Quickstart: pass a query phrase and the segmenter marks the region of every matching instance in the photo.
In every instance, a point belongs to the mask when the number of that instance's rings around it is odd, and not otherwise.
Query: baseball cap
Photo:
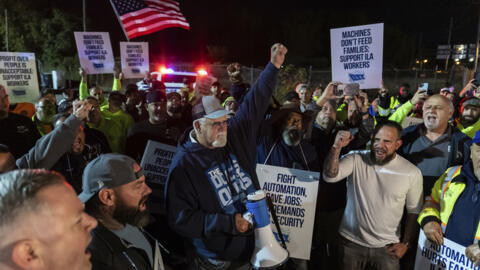
[[[203,96],[202,99],[202,103],[205,114],[203,117],[211,119],[216,119],[224,116],[230,113],[226,110],[224,108],[221,104],[219,99],[214,96]]]
[[[469,106],[480,107],[480,99],[475,97],[472,97],[463,102],[462,106],[465,108],[467,106]]]
[[[90,162],[85,169],[82,178],[82,191],[77,197],[84,203],[88,201],[92,197],[103,188],[114,188],[135,181],[143,175],[143,169],[135,173],[133,167],[136,162],[131,158],[124,155],[113,153],[101,155]]]
[[[147,91],[146,96],[146,102],[147,104],[151,103],[156,102],[166,101],[166,95],[164,91],[161,91],[155,90],[153,91]]]

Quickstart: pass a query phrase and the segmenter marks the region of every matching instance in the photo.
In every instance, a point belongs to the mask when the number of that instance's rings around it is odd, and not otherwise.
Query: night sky
[[[269,46],[275,42],[283,42],[289,49],[288,62],[300,65],[312,65],[316,68],[328,68],[330,64],[330,48],[329,29],[348,26],[385,22],[384,61],[386,65],[409,66],[416,57],[434,58],[436,45],[447,43],[450,17],[454,18],[452,44],[475,43],[478,20],[478,7],[469,0],[441,0],[417,1],[413,0],[393,1],[341,1],[328,1],[333,3],[322,3],[326,1],[221,1],[217,0],[209,1],[187,0],[181,2],[181,9],[191,26],[191,31],[176,28],[168,29],[146,36],[133,39],[132,41],[146,41],[150,42],[151,62],[181,61],[198,63],[238,61],[245,65],[261,66],[268,60]],[[87,31],[108,31],[113,44],[126,39],[108,0],[87,0]],[[81,16],[81,1],[58,0],[59,4]],[[209,53],[209,48],[215,50],[220,53]],[[117,56],[119,47],[113,46]]]

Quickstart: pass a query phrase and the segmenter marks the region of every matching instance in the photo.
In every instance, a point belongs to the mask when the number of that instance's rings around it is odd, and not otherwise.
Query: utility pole
[[[82,0],[83,8],[83,31],[86,32],[86,0]]]
[[[480,39],[480,5],[477,6],[478,10],[478,23],[477,34],[476,47],[475,60],[474,69],[474,73],[476,73],[478,68],[478,59],[479,55]]]
[[[7,9],[4,10],[5,14],[5,37],[6,49],[7,53],[9,51],[8,34],[8,13]]]
[[[445,68],[444,70],[447,71],[448,67],[449,60],[452,54],[451,43],[451,37],[453,25],[453,17],[450,18],[450,22],[448,38],[449,53],[447,59],[446,57]]]

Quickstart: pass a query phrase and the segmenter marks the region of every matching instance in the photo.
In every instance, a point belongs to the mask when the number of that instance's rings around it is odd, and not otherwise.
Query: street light
[[[428,61],[428,59],[424,59],[423,62],[423,63],[427,63]]]

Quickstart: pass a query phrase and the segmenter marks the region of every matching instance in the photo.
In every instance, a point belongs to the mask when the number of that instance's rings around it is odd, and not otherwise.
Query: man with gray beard
[[[240,108],[233,117],[228,118],[228,112],[221,105],[219,100],[213,96],[206,96],[201,99],[205,115],[193,122],[193,130],[180,139],[178,150],[171,164],[165,191],[168,221],[170,228],[184,237],[188,245],[189,269],[237,269],[234,267],[247,267],[254,248],[254,234],[246,234],[250,223],[241,216],[246,210],[245,206],[247,194],[254,192],[258,187],[255,168],[255,153],[256,139],[276,83],[280,67],[282,66],[287,50],[282,44],[272,45],[270,61],[252,88],[246,95]]]

